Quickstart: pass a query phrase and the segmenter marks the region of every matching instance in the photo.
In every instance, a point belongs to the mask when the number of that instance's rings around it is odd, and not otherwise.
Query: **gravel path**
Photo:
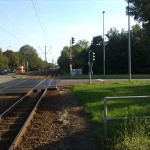
[[[76,101],[68,88],[62,88],[64,89],[53,91],[48,91],[45,98],[43,100],[42,104],[28,129],[29,129],[23,139],[23,140],[20,145],[20,149],[25,149],[46,150],[102,150],[100,142],[94,133],[94,130],[91,123],[90,123],[88,118],[84,111],[83,107]]]
[[[89,116],[86,115],[83,108],[77,100],[76,100],[71,92],[69,87],[63,85],[59,90],[53,91],[49,90],[46,95],[38,111],[29,128],[27,129],[29,129],[25,135],[22,142],[20,144],[20,149],[51,150],[101,150],[103,149],[101,145],[100,140],[96,137],[93,126],[89,120]],[[0,76],[0,84],[14,80],[15,79],[8,75],[6,76]],[[1,104],[0,108],[0,110],[2,106]],[[80,80],[79,83],[81,82]]]

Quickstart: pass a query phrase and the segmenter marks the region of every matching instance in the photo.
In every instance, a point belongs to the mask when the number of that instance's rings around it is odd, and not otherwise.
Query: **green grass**
[[[12,76],[15,78],[26,78],[28,76],[25,74],[17,74]]]
[[[121,96],[150,95],[150,82],[144,82],[137,81],[133,82],[127,82],[109,83],[103,82],[99,84],[88,84],[76,85],[72,87],[72,90],[77,98],[83,105],[85,107],[85,111],[90,115],[92,121],[96,126],[97,127],[96,131],[103,141],[106,149],[110,149],[111,146],[113,150],[114,149],[127,149],[138,149],[137,147],[133,148],[130,146],[133,145],[145,145],[142,149],[146,149],[146,147],[150,147],[150,126],[148,127],[147,127],[145,122],[143,125],[143,120],[141,121],[139,120],[136,122],[133,117],[132,122],[127,120],[126,121],[122,120],[113,121],[109,121],[108,126],[108,136],[106,140],[104,137],[104,104],[103,100],[105,96]],[[150,99],[134,100],[129,99],[131,100],[114,100],[108,101],[108,116],[111,117],[121,117],[142,116],[148,116],[150,113]],[[141,139],[142,139],[144,144],[140,143]],[[149,124],[149,120],[148,123],[146,124]],[[140,127],[142,126],[143,128]]]
[[[127,74],[115,74],[113,75],[104,75],[106,76],[102,75],[92,75],[92,79],[129,79],[129,75]],[[71,79],[87,79],[90,77],[87,75],[80,75],[72,76],[72,77],[69,75],[63,75],[65,76],[60,76],[60,78]],[[132,79],[150,79],[150,74],[133,74],[131,75]]]

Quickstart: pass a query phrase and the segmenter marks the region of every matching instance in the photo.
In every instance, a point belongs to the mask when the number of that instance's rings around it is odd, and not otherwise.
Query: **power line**
[[[15,28],[20,32],[18,33],[20,33],[26,38],[27,38],[21,31],[9,18],[0,10],[1,15],[7,20],[8,20],[9,23]]]
[[[36,0],[37,5],[41,19],[42,23],[43,23],[43,27],[45,31],[45,34],[46,32],[47,33],[47,29],[46,28],[45,23],[43,19],[42,15],[38,2],[38,0]],[[48,34],[47,34],[46,33],[47,38],[48,42],[50,41],[48,40],[49,38]]]
[[[48,42],[46,36],[44,32],[44,30],[42,26],[42,23],[41,22],[38,14],[35,6],[33,2],[33,0],[31,0],[33,7],[35,11],[37,17],[42,31],[44,36],[45,40],[47,43],[48,45]]]
[[[2,27],[0,25],[0,29],[4,31],[16,39],[20,42],[24,44],[24,45],[26,44],[13,34],[8,31]]]

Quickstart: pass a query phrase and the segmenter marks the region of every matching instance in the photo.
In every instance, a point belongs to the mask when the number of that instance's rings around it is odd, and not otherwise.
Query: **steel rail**
[[[39,99],[32,111],[25,122],[21,129],[17,135],[9,148],[9,150],[13,150],[14,148],[18,146],[21,141],[23,137],[23,136],[27,130],[28,126],[30,125],[31,121],[36,113],[37,108],[39,104],[40,103],[42,98],[45,94],[47,90],[45,89],[42,95]]]
[[[12,105],[5,111],[0,115],[0,121],[1,123],[1,119],[11,111],[20,103],[23,99],[32,93],[34,89],[44,82],[46,79],[50,77],[49,75],[48,77],[43,80],[34,87],[25,95]]]
[[[36,111],[42,99],[45,95],[48,89],[48,88],[52,82],[56,74],[56,71],[53,77],[47,86],[44,90],[43,93],[36,104],[32,111],[25,122],[18,134],[14,140],[9,148],[9,150],[12,150],[16,148],[20,143],[24,135],[27,130],[28,126],[30,125],[31,121],[36,113]]]

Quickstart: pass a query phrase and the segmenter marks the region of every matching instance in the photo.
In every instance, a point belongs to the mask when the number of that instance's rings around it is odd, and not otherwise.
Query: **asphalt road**
[[[0,75],[0,84],[1,84],[15,80],[15,78],[13,78],[13,75],[15,74],[11,73],[7,75]]]
[[[19,79],[13,78],[13,73],[6,75],[0,75],[0,92],[1,94],[10,93],[27,93],[29,91],[42,81],[44,79]],[[48,85],[50,82],[50,86],[47,88],[57,88],[65,86],[69,86],[77,84],[83,84],[81,83],[89,84],[89,79],[54,79],[52,82],[51,79],[46,79],[41,85],[36,87],[37,90],[45,89]],[[100,79],[92,79],[91,82],[92,83],[110,82],[128,81],[130,81],[127,79],[104,79],[106,80]],[[150,79],[144,79],[142,79],[147,81],[148,80],[150,81]],[[140,80],[142,80],[141,78]]]

